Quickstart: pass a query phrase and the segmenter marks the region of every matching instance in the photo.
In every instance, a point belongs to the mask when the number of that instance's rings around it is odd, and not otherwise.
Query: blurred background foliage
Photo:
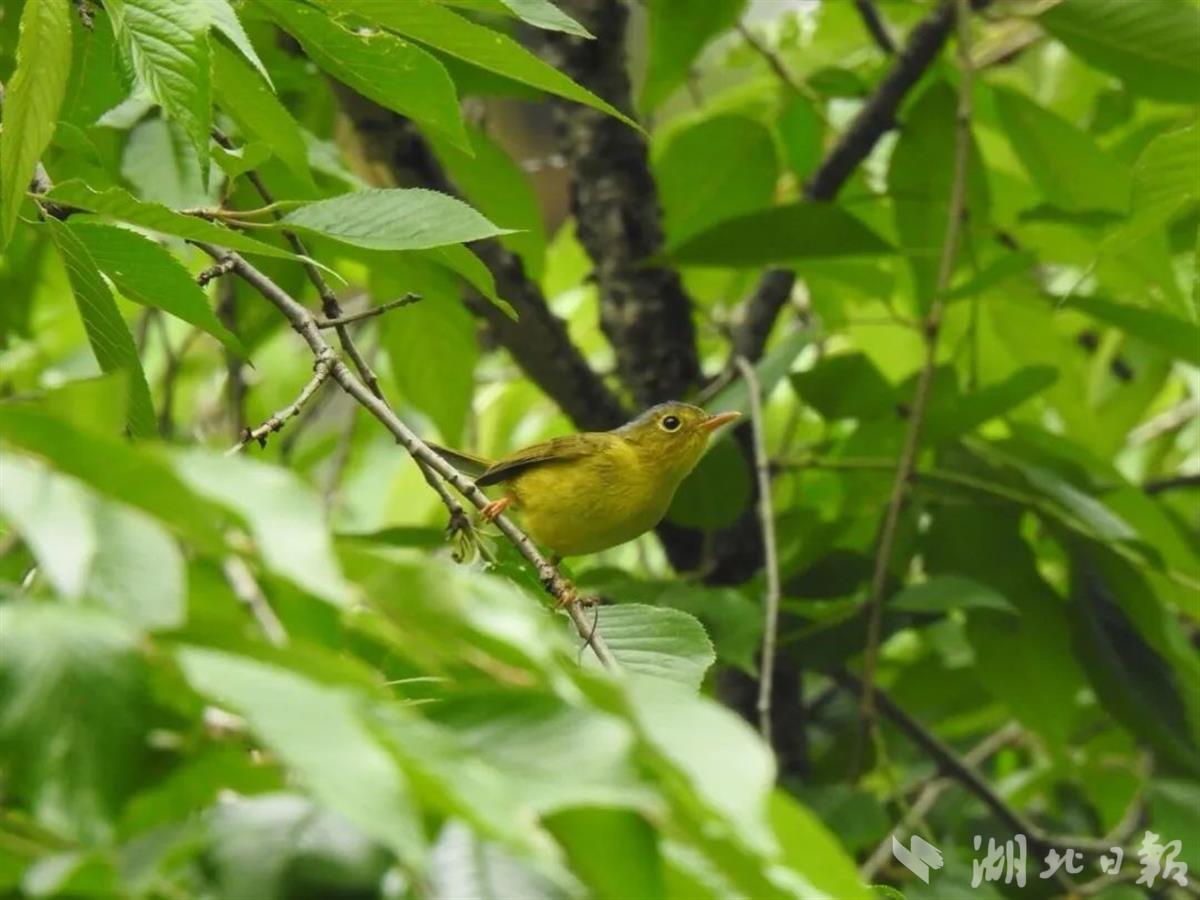
[[[1179,859],[1200,871],[1200,125],[1200,6],[1193,0],[997,0],[973,3],[967,208],[949,285],[936,282],[954,174],[955,111],[962,85],[949,6],[927,0],[638,0],[403,0],[1,0],[0,76],[5,88],[0,184],[0,894],[35,897],[852,897],[989,895],[1017,889],[971,885],[972,841],[1032,828],[1029,894],[1135,897],[1142,830],[1183,842]],[[392,436],[329,380],[279,433],[230,457],[222,451],[298,397],[314,361],[278,312],[231,274],[195,283],[211,262],[189,239],[235,249],[314,310],[322,301],[270,215],[221,217],[270,204],[290,217],[350,314],[416,292],[421,300],[350,326],[385,395],[421,436],[492,456],[577,427],[605,427],[665,391],[749,411],[731,353],[750,355],[762,381],[782,593],[772,748],[752,728],[766,585],[745,436],[718,444],[682,489],[663,529],[567,568],[583,590],[604,597],[597,626],[622,664],[617,678],[598,667],[513,549],[487,528],[463,564],[442,534],[447,511]],[[915,468],[884,582],[878,732],[863,740],[857,691],[879,537],[931,332],[937,348]],[[1037,877],[1046,848],[1100,843],[1128,846],[1124,870],[1105,876],[1093,851],[1073,883]],[[941,846],[947,865],[924,885],[887,853],[893,827]],[[871,108],[886,118],[835,185],[821,182]],[[455,191],[472,208],[416,193],[364,193],[389,186]]]

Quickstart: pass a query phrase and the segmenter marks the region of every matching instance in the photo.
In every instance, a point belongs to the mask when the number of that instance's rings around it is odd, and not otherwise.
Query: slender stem
[[[746,384],[749,396],[755,465],[759,498],[759,511],[764,549],[764,563],[767,589],[764,605],[764,627],[760,661],[760,671],[757,704],[760,732],[767,744],[771,745],[771,708],[781,590],[779,576],[773,508],[771,497],[771,476],[769,460],[766,450],[761,388],[753,364],[740,356],[735,362]]]
[[[925,358],[918,377],[910,418],[880,534],[868,599],[868,624],[860,715],[861,723],[860,739],[874,724],[874,684],[881,636],[885,586],[891,564],[901,512],[916,463],[923,423],[929,401],[936,362],[944,297],[954,270],[966,208],[967,171],[971,141],[972,89],[970,3],[966,0],[955,0],[958,31],[958,55],[961,68],[961,79],[956,117],[954,168],[952,178],[948,218],[934,294],[924,322]]]
[[[230,556],[223,562],[223,570],[227,580],[236,596],[248,609],[270,643],[276,646],[283,646],[288,642],[287,634],[281,622],[270,606],[265,595],[246,562],[237,556]]]
[[[265,447],[268,435],[283,429],[288,420],[299,415],[303,408],[330,376],[330,368],[328,360],[318,358],[314,367],[314,374],[305,385],[292,403],[268,417],[261,425],[253,429],[246,429],[239,441],[226,452],[226,456],[236,455],[248,445],[254,441]]]
[[[333,380],[386,427],[413,458],[453,487],[477,508],[482,509],[490,501],[474,483],[428,447],[396,414],[387,403],[371,391],[338,356],[322,335],[316,319],[310,311],[239,255],[202,243],[196,244],[217,260],[233,258],[233,270],[278,309],[310,348],[317,360],[325,360]],[[585,638],[602,664],[615,669],[616,661],[600,634],[594,632],[592,625],[578,600],[576,589],[537,549],[529,538],[506,517],[501,514],[495,521],[500,530],[535,569],[543,586],[567,611],[581,637]]]
[[[401,297],[378,306],[355,313],[343,315],[337,318],[318,320],[317,324],[321,329],[335,328],[359,321],[372,318],[394,309],[416,303],[422,298],[414,293],[408,293]]]
[[[823,121],[827,121],[820,97],[807,83],[793,75],[777,54],[760,39],[754,33],[743,21],[739,20],[734,26],[743,39],[765,62],[782,83],[794,93],[812,103],[813,112]]]

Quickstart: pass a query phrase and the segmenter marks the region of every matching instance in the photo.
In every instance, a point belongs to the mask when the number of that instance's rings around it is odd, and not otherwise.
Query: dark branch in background
[[[918,796],[901,821],[892,828],[879,844],[868,859],[859,867],[859,877],[868,884],[875,881],[880,870],[893,858],[891,842],[893,838],[903,841],[904,836],[912,833],[934,807],[943,793],[956,783],[953,779],[935,776],[922,787]],[[962,763],[973,769],[984,763],[994,754],[1020,737],[1021,731],[1016,723],[1010,722],[984,739],[962,756]]]
[[[663,239],[656,184],[651,173],[646,135],[597,109],[559,100],[550,100],[560,148],[571,174],[571,204],[580,241],[591,259],[600,296],[600,325],[615,350],[619,375],[640,406],[688,396],[702,381],[690,301],[675,270],[645,263],[662,249]],[[619,0],[571,0],[563,8],[595,36],[594,41],[558,32],[539,31],[530,38],[536,50],[564,73],[621,110],[632,110],[630,85],[626,69],[625,32],[628,10]]]
[[[1192,474],[1167,477],[1146,482],[1143,486],[1143,490],[1148,494],[1153,495],[1176,489],[1187,488],[1200,488],[1200,474]]]
[[[328,366],[330,376],[342,389],[380,421],[431,478],[444,480],[481,510],[489,500],[476,485],[434,452],[400,420],[390,406],[360,381],[324,338],[316,320],[310,311],[239,255],[210,245],[196,244],[216,260],[232,259],[233,270],[279,310],[308,345],[317,362]],[[575,588],[537,549],[526,535],[502,514],[495,521],[501,531],[535,569],[544,588],[567,611],[580,635],[591,647],[603,665],[615,667],[615,659],[579,602]]]
[[[856,169],[872,151],[882,136],[894,126],[900,103],[937,58],[953,27],[955,16],[953,0],[947,0],[914,27],[892,67],[806,184],[804,190],[805,199],[811,201],[832,201]],[[754,361],[760,357],[774,323],[790,295],[795,278],[791,270],[769,270],[742,306],[733,340],[740,353]],[[990,0],[975,0],[973,7],[983,8]]]
[[[885,593],[901,511],[908,494],[916,465],[921,433],[932,387],[945,294],[953,275],[965,216],[971,137],[972,98],[971,27],[969,0],[956,0],[958,11],[958,55],[961,71],[956,118],[954,163],[946,228],[935,286],[929,310],[922,323],[925,348],[924,362],[918,376],[905,437],[897,464],[895,477],[881,528],[868,599],[868,625],[863,674],[864,684],[861,713],[863,734],[873,727],[874,682],[880,644]]]
[[[494,276],[498,292],[520,315],[516,323],[485,298],[470,290],[465,301],[469,309],[485,323],[527,376],[583,430],[608,430],[627,420],[627,412],[570,340],[565,323],[550,310],[538,286],[526,275],[521,259],[496,240],[476,242],[472,247]],[[335,82],[341,108],[354,127],[360,152],[366,162],[383,164],[397,184],[415,183],[450,194],[457,193],[430,149],[411,122]]]
[[[896,45],[882,16],[872,0],[855,0],[855,6],[866,28],[881,51],[890,56],[896,53]]]
[[[1137,799],[1111,834],[1102,838],[1050,834],[1010,806],[977,771],[970,763],[901,707],[885,692],[877,689],[875,693],[879,710],[923,752],[936,762],[940,770],[980,799],[995,817],[1014,832],[1026,836],[1033,851],[1042,855],[1051,849],[1063,850],[1073,848],[1085,853],[1105,853],[1129,840],[1141,819],[1141,802]],[[864,684],[848,671],[836,670],[828,674],[838,685],[862,697]]]

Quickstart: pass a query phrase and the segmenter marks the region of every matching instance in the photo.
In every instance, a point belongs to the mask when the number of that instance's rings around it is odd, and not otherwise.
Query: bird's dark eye
[[[679,418],[675,416],[671,415],[664,417],[661,421],[661,425],[663,429],[669,432],[674,432],[680,427],[681,423]]]

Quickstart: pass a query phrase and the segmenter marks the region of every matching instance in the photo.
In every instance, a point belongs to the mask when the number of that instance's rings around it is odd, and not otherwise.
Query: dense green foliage
[[[1008,841],[1021,821],[1032,826],[1028,893],[1063,894],[1064,882],[1039,879],[1047,846],[1109,835],[1127,849],[1124,871],[1105,885],[1094,851],[1073,879],[1099,897],[1134,898],[1142,831],[1178,841],[1194,888],[1200,872],[1200,7],[1192,0],[993,0],[972,17],[967,79],[949,26],[884,114],[898,123],[820,203],[804,192],[904,60],[873,39],[852,0],[793,5],[724,0],[650,0],[629,6],[630,97],[580,82],[525,47],[549,40],[620,56],[603,18],[615,0],[0,0],[0,890],[33,897],[872,897],[983,897],[1014,888],[971,885],[974,836]],[[493,455],[569,430],[589,412],[554,405],[570,388],[528,360],[574,347],[627,411],[643,398],[626,377],[639,348],[618,346],[611,283],[624,252],[590,239],[588,165],[542,161],[550,103],[561,126],[644,129],[647,152],[620,161],[656,187],[663,235],[627,272],[679,273],[710,410],[752,408],[730,353],[764,278],[796,273],[758,363],[782,594],[771,747],[752,720],[768,584],[757,534],[755,472],[740,442],[723,439],[679,492],[664,532],[563,567],[585,592],[603,596],[595,627],[621,666],[604,670],[514,547],[491,527],[445,537],[447,510],[392,434],[330,379],[263,440],[230,446],[296,400],[313,375],[313,354],[265,297],[197,247],[233,249],[314,311],[323,279],[351,314],[415,293],[421,298],[347,326],[392,405],[421,437]],[[858,696],[882,526],[915,407],[920,420],[913,474],[882,564],[877,727],[862,731]],[[401,114],[388,127],[420,144],[449,182],[433,183],[377,149],[353,102]],[[947,865],[926,884],[877,849],[898,823],[941,847]],[[875,3],[898,43],[946,11],[932,0]],[[958,127],[969,127],[958,246],[939,273],[953,215]],[[749,578],[714,577],[722,553],[749,530]],[[676,572],[669,542],[699,530],[699,566]],[[566,323],[557,349],[543,338],[530,292]],[[575,219],[555,204],[561,175],[574,181]],[[644,209],[631,211],[608,241],[642,233]],[[969,754],[984,789],[953,768]],[[519,262],[502,268],[480,240]]]

